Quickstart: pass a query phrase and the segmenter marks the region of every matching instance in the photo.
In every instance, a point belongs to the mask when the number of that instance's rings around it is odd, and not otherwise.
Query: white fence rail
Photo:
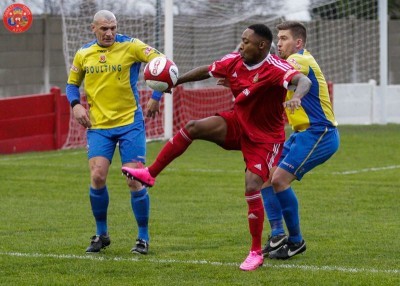
[[[337,121],[340,125],[345,124],[375,124],[396,123],[400,123],[400,85],[389,85],[386,94],[382,96],[380,92],[380,87],[376,85],[375,81],[371,80],[370,83],[350,84],[334,84],[333,88],[334,100],[334,110]]]

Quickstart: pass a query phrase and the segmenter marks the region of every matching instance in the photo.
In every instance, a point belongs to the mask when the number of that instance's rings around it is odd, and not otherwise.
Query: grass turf
[[[86,255],[84,251],[95,229],[88,198],[89,176],[85,149],[0,156],[0,192],[1,196],[0,219],[0,285],[251,285],[400,285],[400,239],[400,201],[398,193],[400,186],[400,152],[398,147],[400,140],[400,125],[373,126],[340,126],[341,144],[339,151],[331,160],[307,174],[301,182],[295,182],[293,186],[299,199],[302,231],[307,244],[307,252],[286,261],[265,260],[264,267],[249,273],[240,271],[238,267],[248,253],[250,242],[246,216],[247,208],[244,198],[244,165],[240,152],[226,151],[211,143],[196,140],[186,152],[159,175],[155,187],[151,188],[150,253],[146,256],[135,256],[129,252],[136,239],[136,227],[130,205],[130,195],[120,171],[120,160],[117,152],[110,170],[108,185],[110,195],[109,218],[109,229],[112,241],[111,247],[97,255]],[[164,142],[148,143],[148,163],[152,162]],[[266,241],[269,228],[266,221],[264,235]]]

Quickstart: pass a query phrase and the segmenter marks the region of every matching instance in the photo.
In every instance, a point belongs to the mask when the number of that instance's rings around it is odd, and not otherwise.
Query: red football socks
[[[192,140],[187,130],[182,128],[174,137],[170,139],[162,149],[158,155],[155,162],[150,166],[148,168],[150,175],[155,178],[168,164],[185,152],[185,151],[192,142]]]
[[[264,213],[264,209],[261,195],[260,191],[253,191],[255,192],[245,194],[246,199],[248,206],[248,219],[249,227],[252,239],[251,251],[261,252],[262,240],[262,235],[264,219],[265,214]]]

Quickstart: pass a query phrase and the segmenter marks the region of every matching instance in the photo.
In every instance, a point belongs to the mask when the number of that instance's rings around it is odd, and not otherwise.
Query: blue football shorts
[[[339,133],[336,127],[321,127],[319,128],[310,128],[304,131],[292,133],[284,145],[282,154],[278,164],[278,166],[296,176],[299,182],[305,174],[317,166],[322,164],[327,160],[338,150],[340,138]]]
[[[87,138],[88,146],[87,144],[88,158],[90,159],[94,157],[101,156],[107,158],[111,162],[118,142],[122,165],[123,164],[133,162],[140,162],[145,163],[146,149],[146,138],[144,120],[135,120],[135,122],[128,125],[107,129],[89,129],[87,132]]]

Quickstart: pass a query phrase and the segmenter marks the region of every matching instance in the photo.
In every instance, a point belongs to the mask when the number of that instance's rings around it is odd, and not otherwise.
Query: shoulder
[[[303,49],[297,53],[293,54],[288,57],[288,62],[294,66],[296,68],[297,68],[296,65],[304,66],[309,65],[316,60],[314,58],[310,53],[310,52],[305,49]]]
[[[267,57],[266,62],[268,64],[273,68],[275,68],[280,69],[285,71],[292,68],[292,67],[286,60],[282,59],[275,55],[271,54],[270,53]]]
[[[97,47],[97,41],[95,40],[92,41],[86,44],[79,48],[75,55],[77,57],[86,57],[86,55],[90,54],[94,47]]]
[[[136,39],[129,36],[121,34],[117,34],[116,36],[116,40],[115,41],[120,43],[125,42],[134,42],[135,40]]]
[[[237,52],[233,52],[231,53],[230,53],[222,57],[219,61],[232,61],[234,60],[241,59],[240,54]]]
[[[298,56],[296,55],[298,54],[294,54],[290,56],[289,56],[287,60],[289,64],[293,66],[295,69],[300,70],[301,70],[301,67],[304,66],[305,62],[303,58]]]
[[[83,45],[78,51],[79,51],[83,50],[88,49],[95,45],[97,42],[98,41],[94,40],[90,42]]]

